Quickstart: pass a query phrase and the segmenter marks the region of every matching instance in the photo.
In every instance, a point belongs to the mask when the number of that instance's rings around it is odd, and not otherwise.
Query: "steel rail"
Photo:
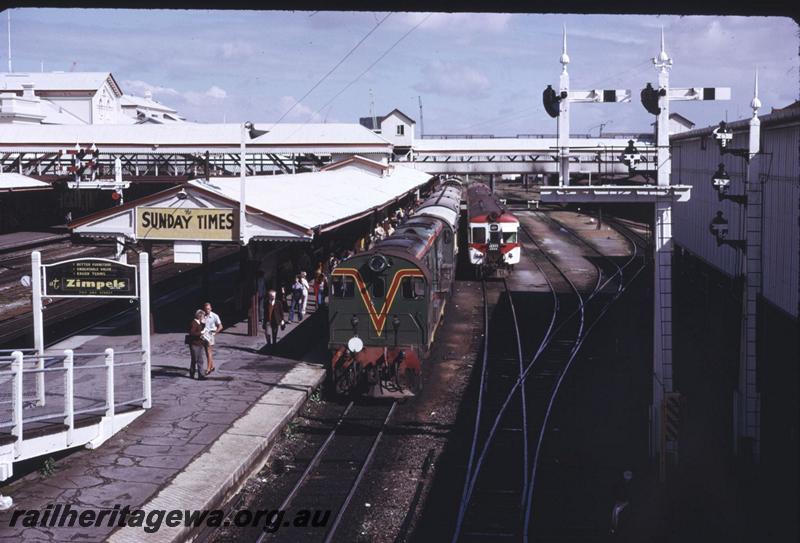
[[[302,487],[306,484],[333,440],[346,417],[356,402],[351,401],[339,417],[335,425],[331,430],[325,440],[316,452],[282,503],[278,510],[287,511],[292,502],[296,497]],[[333,523],[327,532],[325,541],[330,541],[334,534],[362,479],[372,460],[385,428],[394,412],[398,402],[394,400],[362,464],[360,469],[341,506]],[[255,542],[262,543],[268,535],[268,532],[263,532]]]
[[[548,221],[556,225],[574,239],[578,241],[580,244],[585,246],[616,268],[618,270],[611,277],[618,275],[622,276],[622,267],[605,255],[590,243],[584,239],[572,228],[555,218],[549,213],[544,213],[540,211],[534,211],[533,213],[537,216],[543,217]],[[599,266],[595,264],[599,273],[602,273]],[[618,291],[621,287],[622,283],[620,282],[618,286]],[[598,288],[595,288],[595,292],[597,292]]]
[[[475,422],[465,478],[456,524],[457,528],[454,534],[453,542],[457,539],[469,504],[469,500],[467,495],[473,468],[479,469],[480,465],[475,465],[475,456],[482,415],[484,408],[483,403],[485,390],[487,385],[489,342],[490,336],[489,327],[488,298],[486,294],[486,280],[481,281],[484,303],[484,340],[481,372]],[[509,302],[516,340],[519,366],[519,372],[520,378],[524,370],[524,359],[522,351],[521,338],[516,312],[511,295],[511,291],[504,277],[503,284]],[[523,480],[527,481],[528,461],[527,405],[523,390],[522,400],[523,430]],[[525,487],[520,495],[523,499],[526,494]],[[553,313],[555,317],[555,307]]]
[[[580,337],[583,329],[583,309],[585,301],[577,288],[564,271],[559,268],[548,254],[535,240],[531,233],[520,222],[520,228],[531,240],[544,257],[567,282],[575,293],[578,299],[578,309],[563,319],[560,325],[554,329],[555,320],[560,307],[555,288],[545,272],[536,260],[532,258],[533,262],[545,278],[556,301],[552,313],[550,325],[535,354],[521,375],[508,392],[500,409],[496,416],[485,440],[476,464],[474,472],[470,478],[459,508],[459,515],[452,539],[453,543],[459,538],[465,514],[476,485],[479,473],[498,428],[501,420],[512,400],[516,390],[524,385],[525,380],[537,361],[556,335],[576,314],[580,313],[579,327],[576,340]]]
[[[527,542],[529,537],[536,479],[542,445],[551,413],[562,382],[579,350],[591,331],[602,318],[612,305],[627,289],[633,281],[641,272],[646,267],[646,263],[639,267],[627,283],[623,287],[623,280],[622,271],[630,265],[636,258],[638,251],[638,245],[628,236],[621,232],[633,248],[631,258],[619,269],[620,281],[620,286],[610,300],[601,308],[600,312],[589,325],[584,333],[576,343],[565,366],[558,379],[551,394],[543,422],[540,429],[540,433],[534,458],[533,466],[528,487],[528,495],[526,499],[523,541]]]
[[[330,543],[332,540],[345,513],[363,477],[370,465],[374,456],[385,429],[397,405],[397,401],[394,401],[383,423],[379,432],[376,436],[356,478],[351,487],[337,515],[324,540],[324,543]]]
[[[523,422],[522,426],[523,436],[523,481],[522,498],[521,503],[524,503],[524,497],[527,493],[527,481],[526,477],[528,472],[528,439],[527,404],[526,400],[525,387],[520,388],[521,405]],[[517,346],[519,367],[519,379],[523,380],[524,368],[525,364],[522,350],[521,337],[516,312],[510,290],[506,278],[503,278],[503,284],[505,289],[511,312]]]
[[[488,299],[486,293],[486,286],[485,281],[481,281],[484,304],[483,303],[484,327],[484,337],[481,373],[473,434],[467,466],[463,490],[457,518],[457,527],[461,526],[466,508],[465,504],[467,491],[473,466],[479,431],[481,415],[483,408],[484,391],[486,386],[487,365],[489,338],[489,326]]]

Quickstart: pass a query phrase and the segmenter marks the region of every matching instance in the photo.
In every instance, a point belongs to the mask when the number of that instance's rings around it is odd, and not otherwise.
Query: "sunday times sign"
[[[232,241],[236,240],[238,216],[231,208],[172,208],[138,207],[136,211],[136,235],[138,239],[214,241]]]
[[[43,266],[44,290],[44,296],[55,297],[99,297],[122,298],[136,298],[138,294],[137,274],[136,266],[124,264],[112,260],[91,258],[84,258],[65,261]]]

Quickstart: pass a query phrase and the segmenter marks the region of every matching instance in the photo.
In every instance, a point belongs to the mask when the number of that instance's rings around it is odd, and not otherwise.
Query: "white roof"
[[[415,139],[413,146],[416,153],[426,153],[433,154],[437,152],[446,153],[463,152],[467,153],[482,152],[499,152],[556,151],[559,141],[555,138],[470,138],[454,139]],[[600,149],[604,147],[623,147],[627,145],[627,140],[622,138],[570,138],[569,147],[581,148],[596,147]],[[636,144],[646,145],[643,141]]]
[[[120,99],[120,103],[122,107],[141,107],[154,110],[166,112],[177,113],[177,110],[148,98],[131,95],[123,95]]]
[[[45,99],[40,99],[41,109],[41,113],[45,116],[41,123],[46,124],[54,124],[58,125],[67,124],[73,124],[77,123],[82,124],[86,124],[86,121],[72,114],[67,110]]]
[[[22,85],[28,83],[34,83],[34,93],[38,90],[46,91],[93,90],[99,89],[111,75],[109,72],[41,72],[15,73],[0,73],[0,90],[22,90]]]
[[[52,189],[51,184],[34,179],[27,176],[16,173],[0,173],[0,191],[34,190]]]
[[[355,166],[346,166],[336,170],[288,175],[249,176],[246,180],[246,191],[247,205],[296,225],[309,229],[335,223],[389,203],[430,180],[430,175],[407,167],[395,166],[384,176],[367,172]],[[240,179],[227,177],[223,178],[211,178],[209,183],[198,180],[190,181],[193,185],[210,190],[238,202],[240,194]]]
[[[214,147],[238,151],[241,135],[241,124],[205,124],[182,122],[183,123],[120,125],[101,124],[85,125],[30,125],[16,124],[0,125],[0,147],[4,152],[31,151],[40,149],[45,151],[66,146],[74,146],[76,142],[87,144],[94,143],[99,147],[107,146],[117,151],[127,149],[141,151],[142,146],[150,148],[158,144],[158,152],[201,152]],[[266,147],[272,153],[293,152],[362,153],[389,152],[392,143],[359,124],[290,124],[256,123],[256,128],[270,132],[247,142],[248,149]]]

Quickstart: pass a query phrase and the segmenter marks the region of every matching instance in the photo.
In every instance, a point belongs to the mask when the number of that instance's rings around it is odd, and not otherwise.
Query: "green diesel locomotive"
[[[331,273],[331,294],[329,308],[329,347],[332,352],[330,372],[337,392],[382,396],[414,395],[420,391],[422,366],[433,341],[454,281],[458,247],[457,236],[462,190],[461,181],[450,177],[428,198],[389,236],[373,245],[370,249],[342,261]]]

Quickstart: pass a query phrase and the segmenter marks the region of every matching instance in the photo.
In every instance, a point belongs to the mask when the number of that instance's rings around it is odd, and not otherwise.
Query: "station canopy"
[[[77,143],[83,146],[95,145],[103,152],[145,152],[153,154],[176,153],[238,153],[242,134],[241,124],[204,124],[184,122],[166,124],[106,125],[102,124],[84,125],[30,125],[14,124],[0,125],[0,152],[50,152],[60,149],[72,149]],[[268,132],[246,141],[247,153],[302,153],[329,154],[333,153],[364,154],[373,153],[390,154],[392,143],[357,123],[310,123],[304,124],[255,122],[255,128]]]
[[[0,192],[16,192],[23,191],[46,190],[53,189],[49,183],[37,180],[27,176],[17,173],[0,173]]]
[[[316,233],[325,232],[390,206],[430,181],[432,175],[409,168],[395,165],[390,166],[358,157],[329,166],[325,171],[296,174],[250,176],[246,177],[246,239],[270,241],[310,241]],[[88,237],[105,238],[121,236],[135,240],[238,242],[238,210],[240,198],[240,179],[236,177],[213,177],[207,181],[198,179],[123,205],[82,217],[69,225],[75,234]]]

